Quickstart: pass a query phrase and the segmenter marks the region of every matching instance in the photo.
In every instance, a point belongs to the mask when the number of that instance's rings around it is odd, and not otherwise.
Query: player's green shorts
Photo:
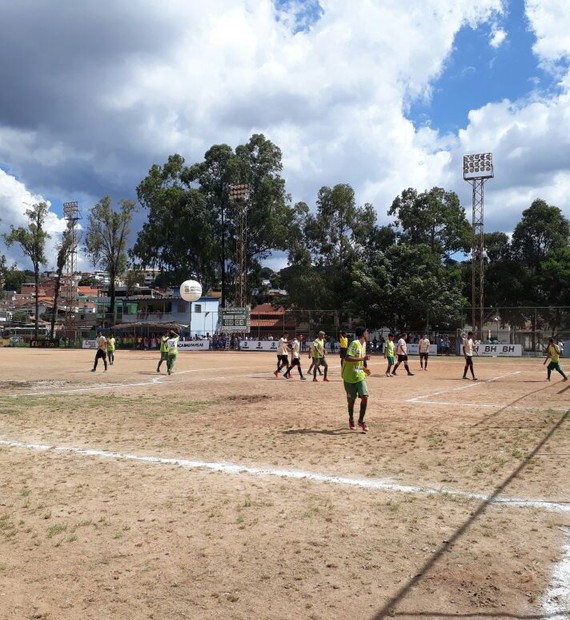
[[[549,371],[556,370],[559,372],[561,371],[560,367],[559,362],[550,362],[547,367],[548,372]]]
[[[363,380],[355,383],[351,383],[344,381],[344,387],[348,398],[351,400],[355,399],[357,397],[368,396],[368,393],[366,381]]]
[[[395,360],[394,356],[386,356],[386,358],[387,362],[391,365],[393,365],[395,364]]]

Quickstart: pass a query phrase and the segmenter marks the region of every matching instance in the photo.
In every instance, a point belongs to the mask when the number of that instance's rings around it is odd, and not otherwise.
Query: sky
[[[293,202],[303,201],[313,208],[320,187],[346,183],[354,187],[357,204],[372,203],[382,225],[391,222],[386,213],[395,197],[410,186],[421,192],[437,186],[456,193],[471,220],[471,186],[462,178],[462,157],[467,154],[492,152],[495,177],[485,183],[485,231],[511,232],[534,199],[541,198],[561,209],[570,219],[570,15],[563,0],[347,0],[98,0],[0,0],[0,234],[28,222],[24,210],[44,199],[51,206],[47,227],[51,235],[48,268],[55,266],[55,245],[64,226],[62,202],[78,201],[82,219],[102,196],[136,199],[136,188],[153,164],[162,164],[176,152],[189,164],[201,161],[212,144],[242,145],[258,132],[282,149],[284,178]],[[31,266],[15,246],[7,248],[0,241],[0,252],[24,269]],[[134,222],[134,234],[145,218],[142,211]],[[273,267],[284,266],[282,257],[275,257]]]

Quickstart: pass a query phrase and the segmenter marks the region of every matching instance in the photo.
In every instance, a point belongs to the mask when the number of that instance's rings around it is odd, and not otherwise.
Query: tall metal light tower
[[[74,275],[77,265],[77,247],[78,243],[77,222],[81,219],[77,200],[63,203],[63,213],[72,237],[72,245],[68,257],[66,267],[66,290],[67,294],[66,309],[66,327],[69,331],[73,330],[74,317],[75,309],[78,304],[78,294],[77,287],[74,280]]]
[[[247,304],[247,214],[250,197],[250,186],[247,184],[235,184],[230,186],[229,196],[231,203],[238,209],[238,225],[237,254],[237,263],[238,271],[237,276],[236,299],[237,305],[242,308],[245,308]]]
[[[471,254],[472,262],[472,328],[476,338],[483,341],[484,305],[484,265],[485,258],[484,235],[484,185],[487,180],[494,177],[494,171],[491,153],[467,155],[463,156],[463,178],[472,185],[472,217],[473,241]]]

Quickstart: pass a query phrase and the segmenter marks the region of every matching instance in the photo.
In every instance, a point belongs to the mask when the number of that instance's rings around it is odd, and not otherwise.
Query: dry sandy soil
[[[274,378],[275,355],[267,353],[180,353],[174,375],[156,374],[157,353],[118,351],[109,372],[90,372],[94,351],[59,351],[0,348],[0,619],[192,619],[570,618],[570,423],[570,382],[562,383],[558,375],[546,384],[542,360],[475,359],[479,382],[462,381],[462,359],[432,357],[428,372],[420,372],[417,361],[410,362],[416,375],[385,378],[383,359],[373,357],[367,435],[349,430],[338,358],[331,357],[330,383]]]

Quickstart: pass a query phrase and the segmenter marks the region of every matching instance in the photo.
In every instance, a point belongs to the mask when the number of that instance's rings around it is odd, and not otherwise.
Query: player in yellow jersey
[[[388,339],[385,344],[384,352],[384,356],[386,359],[388,364],[386,372],[386,377],[391,377],[391,370],[395,363],[395,353],[394,334],[389,334]]]
[[[368,393],[364,363],[370,358],[366,351],[366,344],[368,337],[368,330],[364,327],[357,327],[355,330],[356,339],[349,345],[342,369],[342,376],[347,397],[349,424],[350,429],[355,430],[354,413],[355,402],[357,397],[361,398],[358,425],[364,434],[368,432],[368,426],[364,420],[368,401]]]
[[[168,340],[170,336],[170,330],[167,330],[163,335],[160,340],[160,359],[157,366],[157,373],[160,373],[160,368],[163,362],[166,362],[168,368]]]
[[[341,331],[339,339],[339,352],[341,363],[341,367],[342,369],[344,359],[346,356],[348,348],[348,339],[347,335],[345,331]]]
[[[553,338],[550,338],[548,346],[546,350],[546,358],[544,364],[550,359],[550,362],[547,367],[547,381],[550,381],[551,374],[552,370],[555,370],[563,376],[565,382],[569,379],[561,369],[559,364],[560,356],[560,347],[555,343]]]

